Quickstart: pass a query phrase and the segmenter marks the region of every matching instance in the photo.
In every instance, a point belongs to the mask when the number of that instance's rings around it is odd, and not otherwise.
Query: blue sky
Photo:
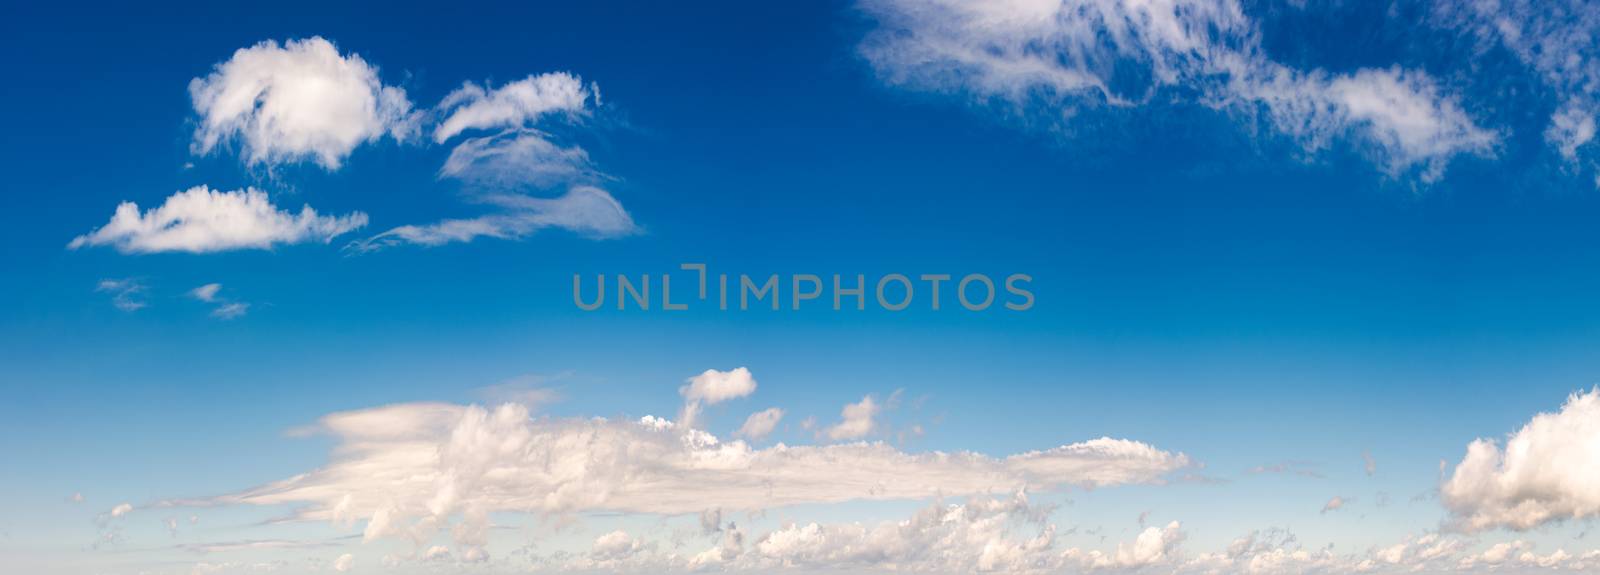
[[[1600,80],[1599,13],[1585,5],[1183,1],[1167,11],[1126,2],[951,4],[893,0],[861,3],[460,6],[277,4],[265,9],[12,6],[0,20],[13,77],[0,88],[8,119],[0,283],[0,459],[0,556],[29,570],[67,573],[772,569],[1235,572],[1253,565],[1288,572],[1582,570],[1600,565],[1590,528],[1600,509],[1595,396],[1600,270],[1593,85]],[[694,261],[715,275],[1029,274],[1036,305],[1028,311],[940,309],[577,310],[571,278],[673,273],[675,294],[692,289]],[[331,480],[266,498],[255,488],[317,470],[342,471],[417,448],[437,480],[419,491],[382,481]],[[550,486],[527,459],[584,432],[596,443],[566,454],[588,463],[558,504],[525,502]],[[746,470],[777,491],[753,498],[688,463],[713,454],[771,462]],[[806,486],[815,469],[778,443],[839,463],[874,488]],[[1011,455],[1078,445],[1044,455],[1069,471],[1023,471]],[[1468,454],[1477,437],[1526,447],[1519,458]],[[784,414],[769,433],[738,433],[749,415],[773,407]],[[977,453],[982,482],[929,454]],[[658,467],[676,471],[677,490],[628,482]],[[653,447],[615,461],[596,454],[605,440]],[[366,414],[417,435],[417,445],[375,434]],[[902,456],[907,472],[871,478],[867,469]],[[905,520],[904,540],[860,534]],[[669,430],[638,423],[647,414],[673,421]],[[462,461],[507,464],[501,475]]]

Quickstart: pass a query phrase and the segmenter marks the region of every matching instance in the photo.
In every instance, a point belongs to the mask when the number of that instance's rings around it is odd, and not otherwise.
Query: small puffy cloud
[[[203,185],[175,193],[160,206],[141,212],[137,204],[130,202],[120,204],[107,225],[70,241],[69,250],[90,246],[110,245],[124,253],[185,252],[202,253],[242,249],[269,249],[277,245],[315,241],[328,242],[334,237],[359,228],[367,223],[367,214],[356,212],[341,216],[323,216],[306,204],[297,214],[278,209],[263,192],[253,188],[231,191],[217,191]]]
[[[466,130],[513,128],[537,121],[543,115],[556,112],[578,113],[583,111],[590,96],[590,90],[577,76],[563,72],[537,74],[495,89],[469,82],[447,95],[437,108],[445,117],[434,130],[434,142],[442,143]]]
[[[347,572],[354,566],[354,555],[347,553],[341,555],[333,562],[332,567],[336,572]]]
[[[381,84],[376,69],[356,54],[342,55],[332,43],[318,36],[302,40],[290,40],[282,44],[270,40],[236,51],[229,60],[218,64],[210,75],[190,81],[189,92],[200,121],[192,142],[195,153],[207,154],[224,142],[237,142],[248,165],[271,165],[309,160],[335,171],[356,146],[388,136],[402,140],[415,133],[418,123],[403,89]]]
[[[137,280],[129,279],[103,279],[97,285],[95,291],[112,294],[112,305],[118,309],[127,312],[132,312],[144,308],[148,304],[141,298],[147,288]]]
[[[639,542],[622,530],[616,530],[596,538],[593,543],[590,555],[597,560],[612,560],[625,559],[639,548]]]
[[[604,190],[590,186],[575,186],[559,197],[547,199],[520,195],[500,195],[488,197],[484,201],[503,209],[498,212],[474,218],[445,220],[433,224],[400,226],[373,237],[353,243],[349,247],[359,252],[373,251],[399,244],[437,246],[455,242],[468,242],[481,237],[504,239],[519,239],[548,228],[564,229],[586,237],[604,239],[626,236],[638,231],[631,217],[617,200]]]
[[[869,434],[876,428],[875,417],[881,410],[872,395],[864,396],[859,402],[846,405],[841,411],[842,421],[826,430],[827,437],[834,440],[858,439]]]
[[[687,385],[681,387],[679,391],[686,401],[701,401],[707,404],[714,404],[731,399],[748,396],[756,390],[758,384],[747,367],[739,367],[729,371],[709,369],[686,380]]]
[[[1538,414],[1506,440],[1503,449],[1492,439],[1478,439],[1468,445],[1466,454],[1440,489],[1441,499],[1459,526],[1472,531],[1494,528],[1524,530],[1567,519],[1580,519],[1600,516],[1600,481],[1595,480],[1600,471],[1600,387],[1584,393],[1571,394],[1559,412]]]
[[[217,294],[221,288],[221,284],[217,283],[209,283],[193,289],[189,292],[190,296],[197,300],[210,303],[215,301]]]
[[[1364,465],[1364,469],[1367,476],[1373,476],[1377,469],[1377,465],[1376,460],[1370,451],[1364,451],[1362,454]]]
[[[113,507],[109,512],[110,517],[120,517],[126,515],[134,510],[133,506],[129,503],[124,502]]]
[[[1319,513],[1325,514],[1332,511],[1336,511],[1341,509],[1349,502],[1341,496],[1334,496],[1327,501]]]
[[[759,440],[770,434],[776,427],[784,415],[784,410],[774,407],[751,414],[735,434],[753,440]]]

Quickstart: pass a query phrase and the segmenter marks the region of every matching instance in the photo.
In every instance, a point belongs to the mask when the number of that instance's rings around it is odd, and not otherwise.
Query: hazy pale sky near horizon
[[[805,571],[1271,573],[1592,571],[1600,568],[1600,352],[1600,149],[1594,142],[1600,75],[1600,9],[1583,2],[948,1],[871,0],[820,3],[330,4],[6,7],[0,42],[11,57],[0,235],[0,434],[0,564],[36,573]],[[598,275],[670,280],[681,311],[575,306],[573,276],[591,286]],[[683,263],[704,263],[710,275],[780,276],[781,309],[718,310]],[[867,309],[831,309],[832,290],[791,310],[791,278],[866,277]],[[876,306],[871,283],[889,274],[950,274],[937,311],[920,279],[905,311]],[[970,312],[949,291],[968,273],[997,282],[996,304]],[[1031,309],[1006,310],[1010,275],[1027,274]]]

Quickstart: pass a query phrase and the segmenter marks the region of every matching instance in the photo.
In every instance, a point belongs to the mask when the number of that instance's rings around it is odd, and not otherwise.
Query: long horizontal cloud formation
[[[188,89],[200,124],[194,135],[194,152],[205,155],[225,141],[238,141],[247,163],[268,165],[312,159],[329,170],[336,170],[355,147],[387,135],[402,140],[416,133],[418,120],[403,89],[381,84],[376,70],[356,54],[341,55],[332,43],[320,37],[279,43],[270,40],[239,50],[228,60],[218,64],[209,76],[192,80]]]
[[[1266,57],[1255,25],[1236,0],[1178,0],[1170,2],[1136,2],[1128,0],[963,2],[955,0],[865,0],[861,5],[880,25],[864,42],[862,52],[888,84],[967,94],[981,101],[1001,100],[1023,107],[1044,107],[1056,116],[1070,117],[1076,109],[1100,105],[1139,106],[1159,96],[1184,99],[1251,118],[1264,116],[1272,126],[1313,153],[1342,138],[1360,143],[1391,176],[1416,171],[1424,181],[1437,179],[1457,154],[1492,154],[1498,135],[1476,125],[1453,99],[1439,91],[1430,77],[1420,70],[1368,69],[1345,74],[1291,68]]]
[[[1524,530],[1560,520],[1600,517],[1600,388],[1584,393],[1571,395],[1559,413],[1540,413],[1506,440],[1504,450],[1492,440],[1480,439],[1472,442],[1449,480],[1441,486],[1440,495],[1459,525],[1469,530],[1500,528]]]
[[[1104,438],[1001,458],[972,453],[907,453],[882,443],[753,448],[743,441],[724,442],[707,433],[654,417],[632,420],[531,418],[526,408],[512,403],[493,408],[431,404],[406,404],[328,415],[317,428],[339,439],[333,461],[326,467],[234,495],[168,504],[300,504],[298,519],[343,522],[365,521],[366,539],[397,535],[424,541],[458,514],[463,520],[451,530],[459,545],[483,546],[488,512],[511,511],[557,514],[593,511],[688,514],[710,509],[755,510],[799,504],[865,500],[917,499],[1068,486],[1097,487],[1162,481],[1165,475],[1189,465],[1189,458],[1134,441]]]
[[[270,201],[265,193],[252,188],[232,191],[217,191],[202,185],[170,195],[160,206],[142,212],[134,202],[121,202],[108,223],[88,234],[76,237],[69,244],[70,250],[88,246],[110,245],[125,253],[181,252],[202,253],[241,249],[268,249],[280,244],[291,244],[312,241],[328,242],[335,237],[364,226],[368,216],[360,212],[339,216],[322,216],[306,204],[297,214],[281,210]]]

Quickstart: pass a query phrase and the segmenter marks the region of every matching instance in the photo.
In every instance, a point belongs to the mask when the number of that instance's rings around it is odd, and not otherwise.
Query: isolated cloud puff
[[[1539,414],[1506,439],[1503,450],[1493,439],[1478,439],[1468,445],[1466,454],[1440,489],[1441,498],[1460,527],[1472,531],[1494,528],[1524,530],[1567,519],[1580,519],[1600,516],[1600,434],[1600,387],[1584,393],[1571,394],[1559,412]]]
[[[958,0],[865,0],[860,6],[879,23],[863,43],[862,52],[884,80],[893,85],[968,95],[982,102],[1001,101],[1026,109],[1044,109],[1053,117],[1069,118],[1079,109],[1101,106],[1134,107],[1156,100],[1185,100],[1251,118],[1264,115],[1276,129],[1315,153],[1336,138],[1347,138],[1370,150],[1375,160],[1392,176],[1417,170],[1425,181],[1439,178],[1450,160],[1460,154],[1491,154],[1498,135],[1477,126],[1451,97],[1441,93],[1424,71],[1367,68],[1344,74],[1293,69],[1266,56],[1254,24],[1237,0],[1182,0],[1152,3],[1127,0],[962,2]]]
[[[827,437],[834,440],[857,439],[870,434],[876,427],[875,418],[881,409],[872,396],[868,395],[858,402],[846,405],[841,411],[841,421],[837,424],[828,428],[826,432]]]
[[[681,387],[679,391],[686,401],[702,401],[708,404],[714,404],[731,399],[748,396],[756,390],[757,382],[748,368],[740,367],[729,371],[709,369],[686,380],[687,385]]]
[[[95,291],[112,294],[112,303],[114,307],[125,312],[132,312],[144,308],[149,304],[142,298],[147,288],[139,281],[132,279],[103,279],[98,283]]]
[[[138,205],[132,202],[121,203],[105,226],[73,239],[67,246],[71,249],[92,246],[110,245],[125,253],[185,252],[201,253],[243,249],[269,249],[277,245],[315,241],[328,242],[334,237],[359,228],[367,224],[367,216],[360,212],[339,216],[322,216],[306,204],[297,214],[279,210],[264,193],[253,188],[231,191],[217,191],[203,185],[179,192],[167,198],[162,205],[141,213]]]
[[[424,541],[447,526],[460,546],[483,546],[489,513],[508,511],[553,514],[611,511],[675,515],[699,513],[709,508],[746,511],[810,503],[919,499],[1027,488],[1090,487],[1161,482],[1167,474],[1189,465],[1189,458],[1133,441],[1102,438],[999,459],[971,452],[907,453],[881,443],[755,448],[742,441],[724,442],[709,434],[654,417],[633,420],[531,418],[525,407],[509,403],[493,409],[445,404],[403,404],[325,416],[315,430],[336,437],[331,463],[321,468],[235,494],[195,501],[168,501],[163,505],[292,504],[299,519],[365,523],[365,539],[398,536]]]
[[[381,84],[376,69],[356,54],[342,55],[332,43],[319,37],[280,43],[270,40],[236,51],[230,59],[217,65],[210,75],[190,81],[189,91],[199,122],[192,147],[196,154],[207,154],[223,142],[236,141],[248,165],[270,165],[308,160],[334,171],[356,146],[388,136],[402,140],[417,132],[417,118],[403,89]]]

